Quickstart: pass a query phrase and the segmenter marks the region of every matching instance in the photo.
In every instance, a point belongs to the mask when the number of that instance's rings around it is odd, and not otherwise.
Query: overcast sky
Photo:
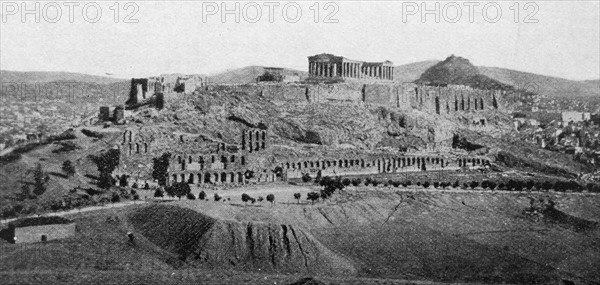
[[[264,2],[226,2],[226,8],[232,9],[239,3],[240,22],[236,23],[235,14],[227,15],[223,23],[221,2],[136,2],[125,9],[125,2],[120,3],[116,24],[113,1],[99,3],[103,15],[96,17],[94,5],[87,5],[87,21],[83,14],[83,4],[73,7],[72,24],[69,18],[70,8],[59,1],[59,6],[47,5],[52,2],[27,2],[25,8],[33,10],[35,3],[40,3],[40,21],[36,24],[35,15],[23,15],[22,2],[3,2],[0,32],[0,68],[6,70],[31,71],[66,71],[102,75],[109,73],[116,77],[141,77],[173,72],[209,74],[250,65],[277,66],[307,70],[307,56],[326,52],[357,60],[376,61],[391,60],[397,65],[432,59],[442,60],[452,54],[469,58],[475,65],[500,67],[578,80],[600,78],[600,5],[598,1],[580,2],[537,1],[534,6],[510,1],[487,5],[487,15],[483,8],[485,1],[474,7],[461,2],[456,6],[440,1],[439,22],[435,18],[435,12],[424,19],[418,10],[413,16],[409,12],[421,7],[422,2],[357,1],[337,2],[325,7],[325,2],[319,2],[319,15],[315,18],[316,2],[281,2],[277,7]],[[124,23],[125,17],[137,7],[138,11],[129,19],[138,23]],[[427,9],[434,10],[437,2],[425,2]],[[261,17],[257,20],[256,6],[261,8]],[[295,3],[299,3],[301,15],[296,14]],[[269,18],[269,7],[273,7],[272,24]],[[61,10],[61,18],[57,17],[56,10]],[[457,17],[457,6],[462,14]],[[498,7],[502,15],[495,14]],[[287,11],[287,20],[282,14]]]

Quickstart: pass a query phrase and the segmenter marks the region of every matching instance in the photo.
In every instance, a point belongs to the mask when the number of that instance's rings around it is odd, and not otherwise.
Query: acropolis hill
[[[125,117],[125,113],[114,111],[115,116],[111,118],[108,108],[102,108],[99,123],[109,119],[121,124],[122,135],[113,146],[121,150],[122,165],[114,175],[131,177],[140,183],[158,183],[152,176],[152,159],[168,152],[172,155],[166,184],[183,181],[196,185],[212,185],[285,181],[299,179],[303,176],[374,175],[385,173],[419,172],[430,170],[454,170],[490,167],[495,158],[484,152],[472,153],[452,147],[461,132],[482,133],[497,137],[510,129],[504,111],[511,108],[503,101],[513,89],[486,89],[462,85],[448,84],[434,86],[422,83],[400,82],[393,81],[393,65],[390,61],[376,62],[365,62],[327,54],[308,57],[308,77],[303,80],[280,74],[279,68],[269,68],[254,84],[232,85],[216,85],[199,76],[168,77],[161,76],[144,79],[133,79],[127,109],[131,109],[131,117]],[[159,112],[150,107],[160,105]]]

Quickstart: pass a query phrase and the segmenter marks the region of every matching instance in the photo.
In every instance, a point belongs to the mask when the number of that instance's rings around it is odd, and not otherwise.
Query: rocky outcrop
[[[164,249],[176,253],[182,261],[193,266],[212,268],[228,268],[246,270],[257,270],[271,272],[298,273],[324,273],[336,275],[351,275],[356,273],[354,267],[345,259],[336,255],[320,243],[309,233],[303,229],[294,225],[284,224],[276,224],[217,220],[194,211],[174,206],[152,205],[136,212],[130,218],[136,229],[152,242]]]

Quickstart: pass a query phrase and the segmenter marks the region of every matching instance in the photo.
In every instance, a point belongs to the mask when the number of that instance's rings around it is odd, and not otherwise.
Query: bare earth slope
[[[274,270],[287,273],[292,267],[301,272],[332,275],[355,273],[358,277],[465,282],[547,283],[562,279],[590,282],[600,280],[600,276],[595,269],[600,266],[598,236],[600,201],[597,196],[572,194],[549,194],[401,192],[372,188],[366,191],[351,191],[335,198],[330,202],[313,205],[280,204],[273,206],[247,206],[209,202],[186,201],[177,205],[199,212],[186,212],[186,220],[170,213],[183,213],[171,206],[152,206],[131,215],[136,229],[163,248],[176,253],[177,244],[184,242],[190,246],[178,255],[192,266],[211,267],[216,265],[245,270]],[[541,198],[553,198],[557,203],[558,214],[535,220],[524,214],[531,198]],[[302,266],[300,245],[308,253],[308,266]],[[303,238],[292,239],[291,230]],[[313,258],[318,250],[321,257]],[[134,222],[143,218],[146,222]],[[167,226],[174,230],[166,231]]]

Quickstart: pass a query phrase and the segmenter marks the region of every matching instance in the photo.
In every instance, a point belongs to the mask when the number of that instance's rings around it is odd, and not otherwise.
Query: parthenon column
[[[335,62],[333,65],[333,77],[337,77],[337,65]]]

